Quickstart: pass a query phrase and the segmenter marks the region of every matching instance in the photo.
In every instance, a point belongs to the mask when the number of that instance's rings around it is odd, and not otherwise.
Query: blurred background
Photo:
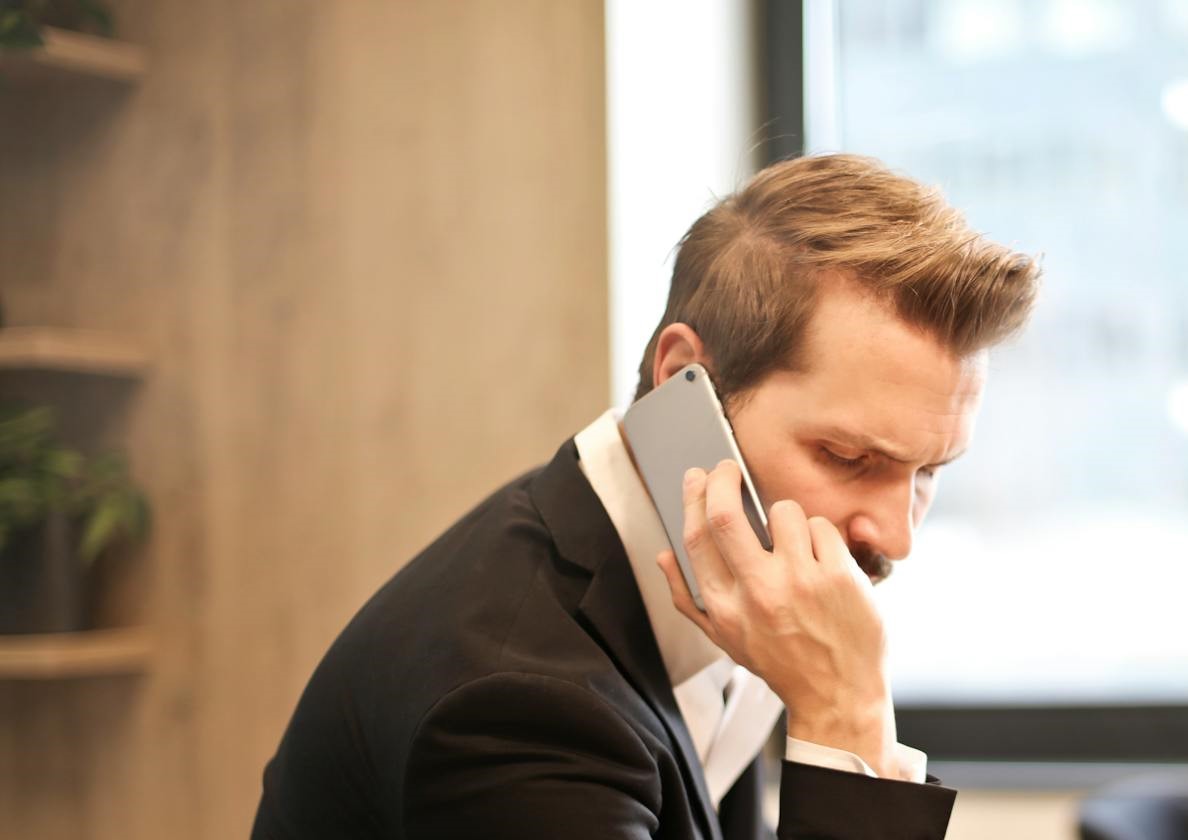
[[[1188,0],[456,0],[185,2],[178,0],[0,0],[0,632],[0,836],[48,838],[245,837],[268,760],[310,672],[337,632],[375,588],[476,500],[541,460],[608,405],[628,402],[642,350],[663,308],[674,246],[693,219],[767,162],[796,153],[841,150],[870,154],[944,191],[980,231],[1044,259],[1047,282],[1030,332],[996,352],[976,447],[948,472],[912,557],[879,592],[890,619],[901,740],[930,752],[930,770],[961,789],[950,838],[1073,838],[1084,798],[1184,769],[1188,750],[1188,334]]]

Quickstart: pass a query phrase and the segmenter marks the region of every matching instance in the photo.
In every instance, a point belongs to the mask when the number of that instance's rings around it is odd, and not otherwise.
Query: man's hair
[[[654,357],[660,332],[671,323],[684,323],[693,328],[702,340],[722,400],[738,397],[775,370],[805,370],[804,338],[822,282],[852,282],[889,306],[906,324],[919,328],[961,358],[998,343],[1024,325],[1037,293],[1040,270],[1034,258],[989,241],[969,227],[961,213],[946,203],[939,192],[893,172],[874,159],[844,153],[789,159],[764,169],[738,192],[725,198],[696,221],[679,243],[666,310],[642,357],[636,400],[652,390]]]

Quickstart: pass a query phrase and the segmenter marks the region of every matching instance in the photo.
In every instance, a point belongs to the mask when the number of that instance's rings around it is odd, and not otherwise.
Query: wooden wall
[[[156,527],[150,545],[113,572],[102,604],[105,621],[150,621],[160,634],[161,655],[146,677],[0,684],[0,836],[18,838],[227,838],[246,835],[258,796],[260,773],[313,666],[340,627],[375,587],[462,511],[503,481],[536,463],[605,406],[608,380],[602,3],[591,0],[356,0],[334,3],[305,0],[116,0],[121,36],[148,46],[151,68],[143,82],[127,90],[92,84],[0,87],[0,290],[9,323],[94,326],[138,335],[153,352],[153,370],[141,386],[54,385],[72,430],[92,443],[125,442],[155,505]]]

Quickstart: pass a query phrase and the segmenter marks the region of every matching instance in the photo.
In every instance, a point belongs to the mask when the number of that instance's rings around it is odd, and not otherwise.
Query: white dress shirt
[[[701,761],[714,808],[759,752],[782,711],[781,701],[760,678],[734,663],[695,624],[675,609],[667,582],[655,558],[670,547],[664,528],[622,440],[617,413],[612,408],[574,437],[582,470],[603,505],[622,542],[632,569],[679,707]],[[786,760],[877,776],[865,760],[847,751],[790,738],[786,739]],[[923,752],[901,745],[897,746],[901,780],[925,781],[927,757]]]

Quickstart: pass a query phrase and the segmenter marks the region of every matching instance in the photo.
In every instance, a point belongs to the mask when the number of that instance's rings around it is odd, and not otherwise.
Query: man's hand
[[[741,471],[734,461],[722,461],[709,475],[697,468],[686,473],[684,488],[685,521],[684,542],[706,609],[703,614],[695,605],[671,550],[658,557],[672,591],[675,606],[733,659],[767,682],[788,708],[788,734],[792,737],[853,752],[865,760],[881,777],[897,778],[893,755],[896,738],[893,709],[885,667],[886,639],[882,619],[873,600],[873,585],[855,562],[837,529],[823,517],[806,518],[800,506],[791,500],[774,503],[768,519],[774,550],[766,552],[751,529],[741,503]]]

